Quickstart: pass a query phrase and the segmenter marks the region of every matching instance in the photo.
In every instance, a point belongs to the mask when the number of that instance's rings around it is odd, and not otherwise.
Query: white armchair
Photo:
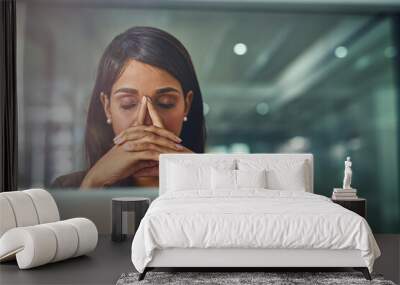
[[[28,189],[30,190],[7,192],[0,193],[0,262],[16,259],[20,269],[26,269],[49,263],[63,260],[69,258],[83,255],[95,249],[98,239],[98,232],[94,223],[86,218],[75,218],[61,221],[56,203],[50,193],[42,189]]]

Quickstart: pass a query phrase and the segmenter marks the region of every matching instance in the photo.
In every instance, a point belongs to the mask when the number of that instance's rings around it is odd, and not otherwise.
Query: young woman
[[[88,111],[85,139],[85,145],[89,169],[58,177],[53,183],[52,187],[80,188],[85,191],[94,188],[129,186],[158,186],[158,161],[160,153],[204,153],[206,133],[203,111],[203,101],[197,77],[190,56],[184,46],[172,35],[159,29],[150,27],[133,27],[113,39],[106,49],[100,61]]]

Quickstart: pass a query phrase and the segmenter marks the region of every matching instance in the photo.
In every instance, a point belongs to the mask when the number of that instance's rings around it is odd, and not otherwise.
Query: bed
[[[296,267],[350,267],[362,271],[366,279],[370,280],[374,262],[381,254],[369,226],[364,218],[332,202],[329,198],[313,193],[313,154],[161,154],[159,162],[159,197],[154,200],[138,228],[133,240],[131,255],[133,264],[140,274],[139,280],[143,279],[148,271],[155,268],[212,267],[237,268],[241,271],[245,268]]]

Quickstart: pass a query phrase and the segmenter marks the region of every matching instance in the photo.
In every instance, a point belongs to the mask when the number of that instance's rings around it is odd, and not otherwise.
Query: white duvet
[[[220,192],[218,196],[196,191],[183,191],[166,193],[154,200],[140,224],[132,243],[132,261],[136,269],[141,273],[152,258],[154,249],[175,248],[276,248],[329,249],[359,249],[367,267],[371,273],[374,261],[380,255],[380,251],[372,234],[370,227],[364,218],[334,203],[326,197],[305,192],[252,189],[229,192]]]

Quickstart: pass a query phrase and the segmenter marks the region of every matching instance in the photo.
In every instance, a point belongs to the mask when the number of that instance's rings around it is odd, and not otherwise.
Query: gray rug
[[[179,285],[188,284],[211,284],[215,285],[220,284],[226,285],[239,284],[283,284],[287,285],[292,284],[326,284],[330,285],[363,284],[373,284],[396,285],[392,281],[384,280],[382,276],[372,274],[373,281],[366,280],[360,272],[159,272],[151,271],[146,274],[145,280],[137,281],[139,273],[123,273],[115,285],[152,284],[160,285],[165,284]]]

